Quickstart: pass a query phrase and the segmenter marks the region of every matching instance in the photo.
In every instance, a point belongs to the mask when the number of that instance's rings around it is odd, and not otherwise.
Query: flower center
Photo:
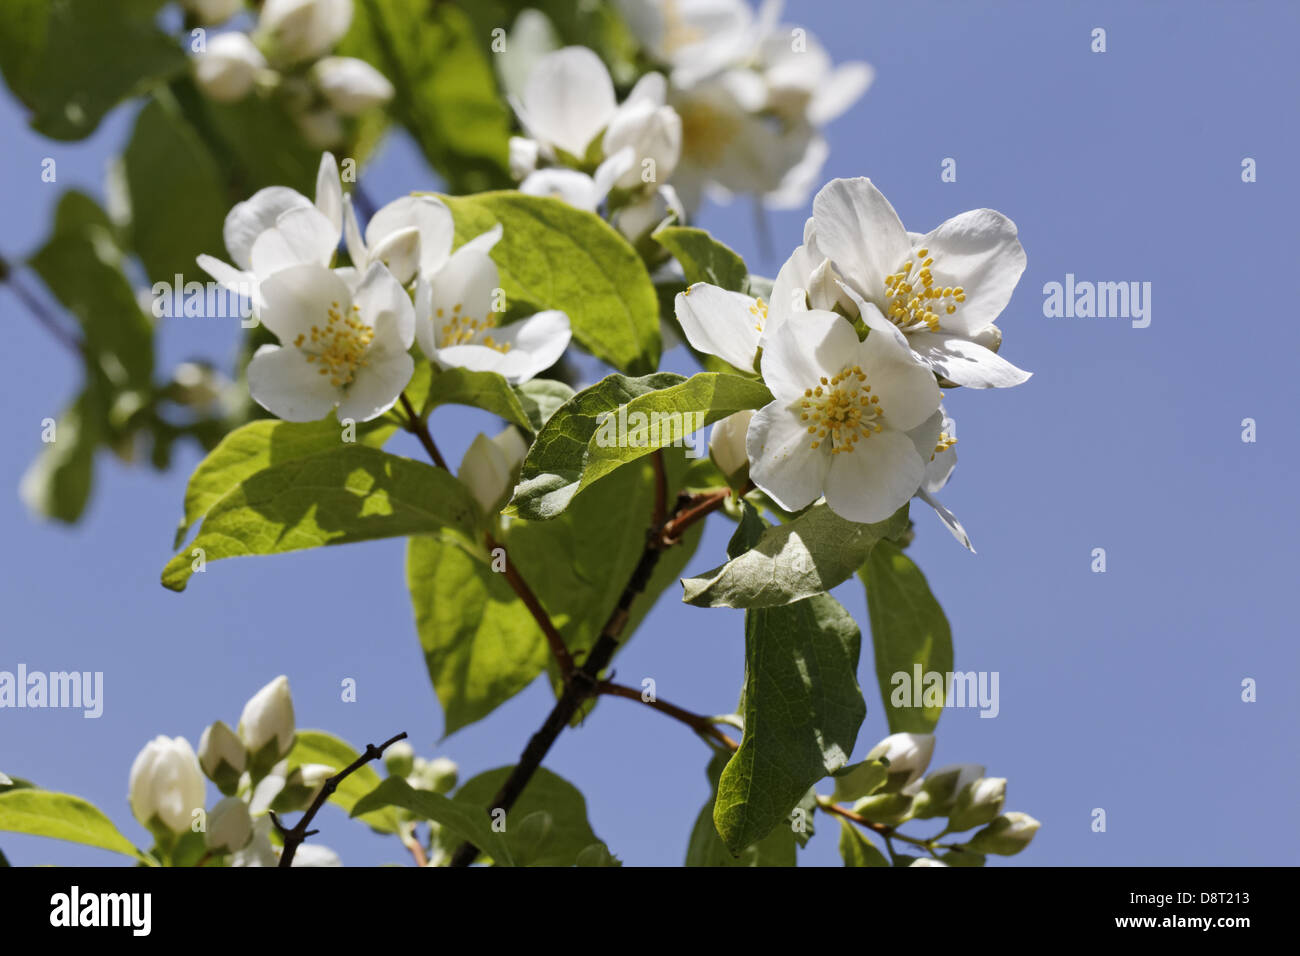
[[[664,31],[661,43],[665,54],[671,54],[704,38],[703,31],[692,25],[683,18],[675,0],[665,0],[662,6]]]
[[[851,452],[858,441],[883,430],[882,415],[878,397],[871,394],[872,389],[860,367],[854,365],[829,378],[822,376],[817,386],[805,390],[804,396],[800,401],[800,420],[808,423],[807,432],[812,436],[811,448],[816,449],[829,438],[832,453]]]
[[[960,287],[940,287],[935,285],[931,271],[934,260],[929,255],[929,249],[922,248],[915,251],[915,255],[904,262],[895,273],[886,277],[887,300],[885,314],[901,331],[910,332],[925,330],[938,332],[940,319],[938,310],[942,309],[947,316],[955,313],[959,304],[965,301],[964,289]]]
[[[682,124],[682,150],[684,155],[698,165],[706,168],[719,165],[729,146],[738,134],[741,123],[733,116],[700,99],[674,104],[680,116]]]
[[[504,354],[511,349],[510,343],[497,343],[491,334],[484,335],[479,339],[480,334],[496,327],[496,319],[494,315],[489,315],[482,319],[478,319],[461,312],[462,306],[458,303],[453,308],[453,313],[449,320],[442,323],[439,330],[439,343],[441,347],[470,344],[484,345]],[[435,315],[438,320],[446,319],[443,309],[438,308]]]
[[[319,375],[329,375],[332,386],[341,387],[352,383],[358,368],[369,366],[366,355],[374,336],[374,329],[361,321],[359,306],[353,305],[348,313],[342,313],[338,302],[332,302],[327,312],[327,320],[323,326],[313,325],[309,333],[300,333],[293,344],[304,352],[308,363],[320,362]]]

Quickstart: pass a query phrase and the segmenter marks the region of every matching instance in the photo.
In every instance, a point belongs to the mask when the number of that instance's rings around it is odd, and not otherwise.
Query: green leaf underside
[[[713,817],[719,777],[728,760],[729,754],[718,752],[710,761],[707,771],[711,793],[697,817],[692,830],[684,864],[689,867],[773,867],[797,865],[797,840],[791,827],[777,826],[766,837],[742,850],[738,856],[733,856],[721,839],[714,825]]]
[[[298,730],[294,746],[288,758],[290,768],[310,764],[320,764],[332,767],[337,772],[343,770],[361,755],[346,742],[326,732],[313,730]],[[382,780],[371,764],[364,764],[343,780],[329,800],[351,815],[356,816],[355,806],[360,799],[378,787]],[[373,812],[362,811],[361,819],[375,829],[391,833],[399,832],[400,826],[396,813],[377,809]]]
[[[146,862],[152,861],[133,845],[98,808],[77,796],[30,788],[17,788],[0,792],[0,830],[53,838],[108,850]]]
[[[697,606],[755,608],[783,606],[823,592],[847,580],[862,564],[880,540],[902,533],[907,523],[907,505],[881,523],[862,524],[842,519],[824,503],[815,505],[787,523],[768,528],[754,547],[703,575],[683,580],[683,602]]]
[[[270,467],[330,452],[345,445],[343,427],[332,415],[317,422],[295,423],[266,419],[250,422],[228,433],[197,467],[189,479],[185,500],[185,514],[177,529],[172,548],[179,548],[194,525],[219,501],[246,479]],[[398,428],[392,421],[376,420],[356,426],[356,442],[374,448],[380,448]]]
[[[745,291],[748,270],[742,258],[727,246],[715,239],[704,229],[671,225],[656,232],[652,238],[669,250],[682,266],[687,285],[703,282],[731,291]]]
[[[525,316],[541,310],[558,309],[568,315],[575,340],[592,355],[629,374],[646,374],[658,366],[660,350],[657,297],[643,263],[624,239],[596,214],[576,209],[555,198],[530,196],[511,191],[460,197],[442,196],[454,215],[457,244],[470,240],[499,222],[505,232],[490,254],[498,265],[509,318]]]
[[[191,547],[174,557],[163,570],[163,586],[182,591],[194,570],[194,549],[202,549],[206,561],[256,554],[273,554],[322,546],[448,530],[474,536],[476,508],[468,489],[444,470],[357,444],[308,458],[292,460],[265,469],[245,479],[209,510]]]
[[[846,867],[888,867],[890,864],[884,856],[858,829],[856,825],[846,820],[842,820],[839,847],[840,853]]]
[[[443,832],[459,840],[470,840],[498,865],[513,866],[513,860],[506,842],[501,835],[492,830],[489,818],[477,810],[430,791],[416,790],[400,777],[388,777],[358,800],[352,810],[353,815],[363,814],[362,819],[381,813],[387,808],[398,807],[408,811],[420,819],[433,821],[439,824]]]
[[[506,816],[505,842],[517,865],[540,866],[573,866],[580,852],[593,844],[603,843],[594,833],[587,818],[586,802],[579,790],[567,781],[545,768],[539,768]],[[483,814],[483,821],[491,821],[489,814],[495,795],[514,768],[507,766],[479,774],[460,787],[452,802]],[[518,824],[537,811],[543,811],[551,817],[549,833],[539,846],[525,844],[521,839]],[[455,849],[456,836],[444,833],[439,836],[440,845],[449,852]]]
[[[423,408],[426,412],[440,405],[455,404],[479,408],[497,415],[511,424],[519,426],[531,435],[535,427],[524,406],[521,394],[510,386],[499,373],[453,367],[434,372]]]
[[[912,690],[917,665],[923,675],[930,673],[948,674],[953,670],[954,658],[950,625],[920,569],[893,542],[881,542],[859,573],[865,585],[875,659],[875,670],[891,732],[931,733],[943,712],[943,705],[913,707],[914,698],[909,694],[904,707],[894,707],[890,699],[896,686],[893,680],[895,674],[907,674],[907,689]]]

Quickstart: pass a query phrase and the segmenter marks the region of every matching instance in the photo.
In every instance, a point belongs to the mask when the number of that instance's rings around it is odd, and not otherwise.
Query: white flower
[[[253,822],[253,834],[249,843],[242,849],[234,853],[230,860],[231,867],[275,867],[278,863],[278,851],[270,839],[272,824],[271,818],[263,813]]]
[[[996,335],[992,325],[1009,300],[1027,262],[1013,221],[993,210],[983,209],[962,213],[923,236],[907,233],[892,206],[867,178],[832,180],[814,199],[814,242],[819,252],[832,260],[854,301],[869,303],[879,309],[863,309],[862,316],[872,331],[883,331],[911,349],[929,368],[953,383],[976,388],[1013,386],[1027,380],[1029,375],[982,345]]]
[[[330,50],[346,33],[351,23],[353,12],[353,0],[266,0],[260,14],[259,33],[263,34],[273,50],[278,62],[292,63],[316,59]]]
[[[867,755],[867,760],[887,759],[889,763],[888,769],[891,789],[895,787],[895,781],[903,774],[901,785],[897,789],[904,790],[923,775],[932,757],[936,739],[930,734],[895,733],[881,740]]]
[[[367,62],[356,58],[331,56],[319,60],[312,69],[313,78],[331,107],[344,116],[356,116],[371,108],[388,102],[393,96],[395,91],[391,83],[377,70]]]
[[[244,0],[182,0],[182,6],[189,12],[196,17],[199,23],[206,26],[222,23],[229,19],[244,8]]]
[[[823,495],[832,511],[853,522],[878,522],[890,516],[914,494],[923,479],[925,464],[910,433],[918,428],[933,435],[933,416],[941,397],[932,375],[890,337],[873,333],[860,343],[849,321],[833,313],[813,310],[781,324],[765,338],[760,371],[775,400],[755,414],[748,431],[747,448],[753,482],[786,510],[797,511]]]
[[[406,781],[414,788],[444,794],[454,789],[458,780],[459,769],[456,763],[448,758],[442,757],[426,760],[417,757],[414,762],[414,769]]]
[[[247,805],[238,797],[228,797],[218,802],[208,815],[205,839],[208,848],[220,852],[236,852],[249,844],[253,835],[253,826]]]
[[[244,771],[247,760],[247,753],[244,744],[236,734],[222,721],[218,721],[204,729],[199,742],[198,757],[202,769],[206,775],[213,779],[223,763],[237,774]]]
[[[958,794],[955,803],[949,816],[949,829],[955,833],[991,822],[1000,813],[1005,797],[1006,779],[981,777],[963,788]]]
[[[912,436],[918,452],[926,462],[924,476],[916,495],[933,509],[940,520],[957,541],[973,553],[976,553],[969,536],[956,516],[939,501],[935,496],[946,484],[956,464],[956,454],[953,448],[957,442],[955,422],[949,417],[941,405],[926,428],[917,430]]]
[[[463,457],[456,477],[469,488],[486,513],[495,513],[513,488],[516,472],[527,451],[528,445],[516,428],[510,426],[491,439],[481,433],[477,435]]]
[[[793,25],[781,25],[763,38],[758,46],[756,67],[761,73],[767,88],[767,106],[787,122],[807,121],[815,126],[822,126],[843,114],[869,87],[874,77],[874,70],[866,62],[852,61],[835,66],[824,48],[816,38],[804,30],[796,42]]]
[[[683,224],[686,220],[685,209],[675,189],[669,184],[660,185],[651,195],[621,207],[613,215],[611,224],[632,243],[654,232],[671,217],[674,224]]]
[[[261,285],[265,304],[261,319],[281,344],[260,347],[246,370],[251,395],[264,408],[286,421],[316,421],[337,405],[339,420],[369,421],[393,406],[414,372],[414,362],[408,352],[415,336],[415,317],[408,294],[381,263],[375,262],[368,268],[354,292],[339,275],[320,265],[294,266],[274,274]]]
[[[924,857],[915,859],[908,867],[947,867],[950,865],[939,860]]]
[[[973,764],[955,764],[942,767],[928,773],[924,779],[917,778],[905,788],[905,792],[916,793],[924,789],[930,796],[934,809],[941,811],[950,807],[958,794],[966,785],[982,777],[985,772],[985,766]]]
[[[508,97],[517,97],[523,94],[533,67],[541,57],[556,50],[560,44],[560,40],[549,18],[541,11],[531,8],[525,8],[517,15],[506,40],[505,50],[492,57],[500,82],[501,88]]]
[[[511,136],[508,145],[508,161],[511,177],[517,181],[523,180],[530,174],[536,170],[540,152],[539,144],[535,141],[525,137]]]
[[[667,85],[662,74],[650,73],[643,76],[611,117],[603,139],[604,154],[611,157],[627,147],[632,150],[634,162],[615,183],[620,189],[631,190],[640,188],[647,182],[642,178],[648,160],[653,176],[651,183],[668,182],[680,159],[682,143],[682,119],[671,106],[666,105]]]
[[[332,262],[342,229],[343,199],[337,162],[331,153],[323,153],[318,173],[314,203],[294,190],[283,186],[266,187],[232,208],[225,221],[223,232],[226,247],[235,265],[230,265],[209,255],[199,255],[197,263],[223,286],[251,298],[256,308],[261,306],[260,283],[275,272],[294,265],[309,263],[327,266]]]
[[[968,844],[970,850],[979,853],[993,853],[1001,855],[1013,855],[1024,849],[1031,841],[1041,826],[1040,822],[1031,816],[1022,812],[1013,811],[998,816],[987,826],[975,834]]]
[[[454,222],[451,213],[444,203],[432,196],[406,196],[389,203],[376,212],[367,225],[363,239],[350,197],[344,200],[344,237],[349,254],[359,275],[375,262],[383,262],[403,287],[417,277],[431,279],[453,263]],[[467,250],[488,253],[502,235],[501,226],[497,225],[463,245],[457,254]]]
[[[554,156],[554,150],[562,150],[578,161],[585,159],[590,144],[607,126],[617,107],[613,83],[607,70],[597,54],[585,47],[570,46],[540,57],[530,72],[522,98],[512,104],[524,128],[549,158]]]
[[[635,157],[629,146],[602,162],[591,177],[579,171],[560,167],[539,169],[528,174],[518,188],[521,193],[557,198],[576,208],[591,212],[595,212],[619,177],[624,175],[633,165]]]
[[[295,724],[292,700],[287,677],[281,675],[258,691],[246,704],[242,712],[238,730],[240,736],[251,753],[256,754],[269,744],[272,740],[276,741],[277,758],[286,756],[292,748],[295,736]]]
[[[266,60],[246,34],[239,32],[229,32],[215,36],[208,42],[205,50],[194,57],[193,64],[196,82],[205,95],[216,101],[227,102],[240,100],[252,91],[259,73],[267,67]]]
[[[183,737],[169,738],[160,735],[144,747],[133,762],[129,777],[129,800],[134,816],[147,826],[154,817],[175,834],[190,829],[194,810],[204,808],[206,784],[197,759],[189,743]]]
[[[714,463],[733,486],[743,483],[742,475],[747,475],[748,463],[746,452],[746,434],[751,420],[754,414],[753,410],[742,410],[724,418],[713,425],[709,440],[709,452]]]
[[[291,867],[339,867],[343,865],[340,858],[336,852],[325,846],[314,844],[304,844],[299,846],[295,853]]]
[[[677,87],[688,88],[700,80],[748,58],[754,50],[760,37],[769,31],[779,14],[779,4],[764,3],[757,18],[745,0],[619,0],[619,6],[632,32],[654,58],[672,68],[672,82]]]
[[[461,247],[453,257],[453,264],[439,271],[432,281],[422,278],[416,289],[416,336],[425,355],[443,367],[457,366],[479,371],[492,371],[503,375],[512,385],[526,381],[553,365],[563,353],[571,337],[569,318],[561,311],[545,311],[506,326],[497,326],[499,275],[495,263],[483,250]]]
[[[411,744],[405,740],[399,740],[387,748],[382,756],[387,771],[391,775],[404,777],[412,772],[414,765],[415,753]]]

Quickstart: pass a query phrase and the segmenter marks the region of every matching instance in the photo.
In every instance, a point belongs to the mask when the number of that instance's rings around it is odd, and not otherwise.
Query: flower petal
[[[437,272],[448,260],[454,240],[454,225],[451,213],[447,206],[436,198],[427,196],[406,196],[389,203],[377,211],[371,219],[365,231],[366,245],[372,249],[386,237],[403,229],[414,227],[420,231],[420,275],[430,276]]]
[[[338,245],[339,234],[329,219],[313,206],[290,209],[281,215],[273,228],[264,232],[255,240],[250,255],[253,271],[262,279],[282,269],[301,264],[313,263],[325,266],[329,264]]]
[[[934,260],[932,271],[937,285],[962,287],[966,298],[953,315],[941,315],[940,324],[945,329],[968,334],[993,322],[1007,305],[1026,266],[1026,256],[1013,221],[995,210],[979,209],[966,212],[948,220],[921,239],[920,243]]]
[[[261,189],[248,199],[235,205],[224,220],[223,235],[227,249],[236,265],[241,269],[248,270],[252,267],[251,253],[254,242],[263,232],[274,227],[280,216],[291,209],[311,207],[311,202],[294,190],[280,185]]]
[[[382,414],[394,405],[402,391],[410,381],[414,371],[414,359],[404,351],[388,352],[372,350],[368,358],[369,364],[356,372],[354,381],[346,388],[340,401],[337,416],[340,421],[348,417],[357,422],[368,421]],[[389,323],[391,319],[385,319],[385,324]]]
[[[742,371],[752,372],[761,332],[755,299],[738,292],[728,291],[706,283],[697,283],[677,295],[675,301],[675,314],[687,339],[695,349],[720,358]]]
[[[315,206],[330,222],[336,236],[342,228],[342,215],[343,197],[338,166],[334,155],[328,151],[323,153],[317,176],[315,200]]]
[[[500,370],[512,384],[518,384],[531,379],[556,363],[567,348],[571,338],[570,320],[563,311],[547,310],[536,314],[524,320],[493,330],[492,337],[496,344],[510,346]]]
[[[757,411],[751,420],[746,435],[746,453],[749,460],[751,480],[783,508],[789,511],[799,510],[820,497],[832,456],[828,444],[814,450],[811,445],[813,439],[794,411],[779,400]]]
[[[833,455],[825,482],[826,502],[834,512],[847,520],[865,523],[882,521],[906,504],[917,490],[924,473],[923,463],[911,441],[903,432],[887,429],[860,441],[851,452]]]
[[[933,508],[936,514],[955,539],[972,553],[976,553],[969,536],[956,516],[922,487],[916,495]]]
[[[382,317],[387,316],[393,321],[395,334],[403,350],[408,349],[414,340],[415,318],[411,300],[402,286],[382,263],[377,262],[370,265],[357,288],[353,301],[359,308],[362,321],[378,329]]]
[[[836,374],[859,353],[859,342],[853,327],[846,319],[834,313],[810,309],[799,316],[797,321],[785,322],[766,338],[761,363],[763,379],[777,400],[789,403],[801,397],[806,389],[816,386],[821,377]]]
[[[874,301],[885,293],[884,280],[904,263],[912,249],[902,223],[894,209],[868,178],[834,179],[819,191],[813,203],[817,245],[821,253],[832,259],[839,273],[864,297]]]
[[[1027,381],[1033,374],[1017,367],[993,352],[956,334],[940,333],[915,333],[907,337],[909,344],[919,357],[945,378],[956,384],[973,388],[1011,387]]]
[[[880,407],[887,426],[902,431],[907,431],[921,425],[937,411],[942,397],[933,374],[928,367],[920,363],[909,349],[899,345],[893,338],[873,331],[862,344],[860,350],[860,363],[873,394],[880,398]]]
[[[316,421],[328,414],[339,398],[339,389],[330,384],[328,375],[319,375],[319,365],[306,362],[306,356],[295,348],[264,345],[257,351],[247,367],[247,377],[250,394],[261,406],[285,421],[298,422]]]
[[[869,64],[859,61],[849,61],[839,65],[825,78],[814,92],[807,109],[807,120],[815,126],[823,126],[846,112],[866,91],[874,80],[874,70]]]
[[[539,59],[529,76],[523,93],[521,118],[531,134],[564,150],[579,160],[584,158],[589,144],[608,122],[616,108],[614,87],[606,66],[593,51],[584,47],[565,47]]]
[[[300,334],[309,334],[313,325],[324,326],[328,320],[328,311],[336,305],[343,309],[350,308],[352,297],[343,278],[319,265],[298,265],[279,271],[262,282],[260,289],[264,304],[259,316],[263,324],[287,346]]]

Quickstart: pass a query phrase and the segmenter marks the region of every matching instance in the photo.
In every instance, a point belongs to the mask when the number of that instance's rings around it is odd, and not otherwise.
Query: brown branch
[[[663,700],[657,698],[648,700],[636,688],[605,681],[598,684],[597,694],[620,697],[642,703],[685,724],[703,736],[709,737],[733,751],[737,750],[739,746],[737,742],[718,728],[710,718],[689,711]]]
[[[574,661],[562,637],[538,599],[529,586],[507,557],[504,574],[508,583],[527,608],[545,636],[563,679],[567,682],[574,669]],[[486,542],[489,552],[501,546],[489,533],[486,537]]]
[[[380,758],[384,750],[398,741],[407,737],[406,732],[401,732],[380,745],[368,744],[364,752],[355,760],[341,771],[326,780],[310,805],[294,828],[284,828],[274,811],[270,813],[271,819],[284,840],[284,848],[278,865],[283,868],[290,867],[298,847],[306,838],[320,831],[307,829],[315,815],[334,792],[342,781],[366,763]]]
[[[404,390],[400,396],[400,401],[407,416],[406,429],[416,436],[435,465],[440,468],[449,471],[447,464],[436,445],[426,424],[416,412]]]

